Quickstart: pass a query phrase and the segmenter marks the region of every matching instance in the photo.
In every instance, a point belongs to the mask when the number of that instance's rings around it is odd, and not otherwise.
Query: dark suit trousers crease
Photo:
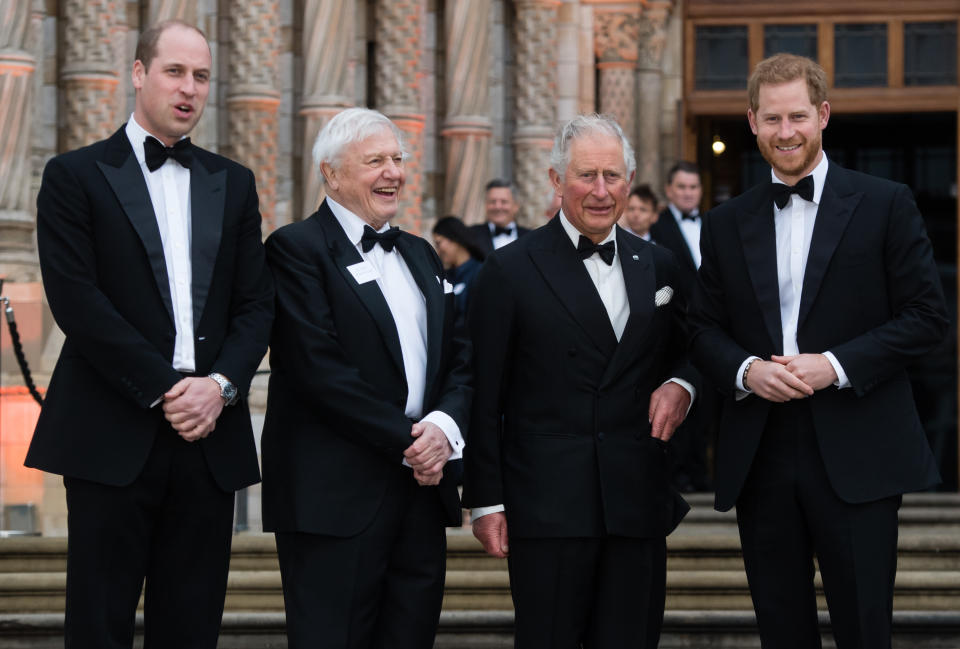
[[[289,649],[431,649],[439,622],[445,575],[446,551],[445,519],[437,487],[419,487],[408,468],[398,466],[371,525],[357,536],[342,538],[305,533],[277,533],[276,538],[284,593]]]
[[[183,441],[158,414],[158,433],[142,473],[128,486],[116,487],[65,477],[68,512],[68,552],[65,639],[67,649],[112,649],[133,647],[135,614],[144,581],[145,649],[216,647],[225,598],[232,531],[234,494],[220,490],[210,474],[200,444]]]
[[[514,646],[518,649],[654,649],[658,644],[663,617],[666,575],[666,543],[663,537],[646,539],[608,537],[604,538],[510,538],[509,566],[511,588],[516,614]]]
[[[838,499],[831,486],[819,450],[808,401],[798,401],[774,405],[746,482],[737,504],[737,515],[746,570],[764,649],[808,649],[821,647],[814,582],[814,554],[819,564],[834,636],[838,649],[882,649],[891,647],[892,604],[897,555],[897,513],[901,500],[900,495],[864,504],[850,504]],[[866,462],[871,449],[863,449]]]

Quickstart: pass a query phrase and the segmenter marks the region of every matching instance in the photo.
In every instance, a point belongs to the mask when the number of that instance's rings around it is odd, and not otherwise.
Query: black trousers
[[[747,480],[737,504],[737,516],[747,575],[764,649],[808,649],[821,647],[814,584],[814,554],[819,565],[837,649],[882,649],[891,647],[893,595],[897,556],[897,514],[901,501],[900,495],[862,504],[848,504],[837,497],[830,484],[817,443],[808,402],[796,401],[774,406]],[[864,449],[864,461],[869,463],[869,449]]]
[[[234,494],[220,490],[212,478],[199,445],[183,441],[164,421],[141,475],[129,486],[114,487],[69,477],[64,478],[68,510],[68,545],[65,644],[68,649],[125,649],[133,647],[136,609],[144,582],[144,649],[193,648],[215,649],[223,611],[231,546]]]
[[[288,645],[292,649],[432,649],[439,619],[445,578],[446,538],[443,511],[437,487],[419,487],[410,470],[398,465],[375,519],[368,528],[356,536],[344,538],[297,532],[278,532],[276,536],[285,603]]]
[[[663,620],[666,574],[666,543],[663,537],[647,539],[607,537],[603,538],[510,538],[509,566],[511,590],[515,608],[515,648],[522,649],[656,649]]]

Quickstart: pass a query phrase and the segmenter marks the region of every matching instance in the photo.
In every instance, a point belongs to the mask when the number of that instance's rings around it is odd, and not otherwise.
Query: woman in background
[[[453,286],[456,315],[456,327],[462,333],[466,333],[466,318],[468,303],[469,288],[484,259],[484,253],[475,242],[473,233],[457,216],[445,216],[437,221],[433,229],[433,237],[436,249],[447,271],[447,279]]]

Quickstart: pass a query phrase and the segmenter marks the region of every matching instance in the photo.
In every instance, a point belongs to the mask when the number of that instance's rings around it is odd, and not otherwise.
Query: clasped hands
[[[443,476],[443,468],[452,453],[452,449],[444,432],[434,423],[427,421],[423,421],[412,424],[411,435],[415,440],[404,452],[404,458],[414,471],[414,477],[421,486],[433,486],[438,484]]]
[[[165,417],[170,424],[185,441],[192,442],[207,437],[213,430],[224,405],[219,384],[210,377],[187,377],[180,380],[163,395],[163,409]]]
[[[789,356],[771,356],[770,362],[758,358],[750,365],[744,386],[763,399],[775,402],[784,402],[794,399],[800,399],[813,395],[815,391],[828,387],[837,380],[837,374],[833,366],[824,354],[814,354],[806,353]]]

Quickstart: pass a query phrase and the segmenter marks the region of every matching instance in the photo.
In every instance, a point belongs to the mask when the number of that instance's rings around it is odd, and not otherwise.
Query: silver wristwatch
[[[220,387],[220,395],[223,400],[225,406],[233,405],[236,402],[238,395],[237,389],[232,382],[220,373],[212,373],[207,376],[215,381]]]

